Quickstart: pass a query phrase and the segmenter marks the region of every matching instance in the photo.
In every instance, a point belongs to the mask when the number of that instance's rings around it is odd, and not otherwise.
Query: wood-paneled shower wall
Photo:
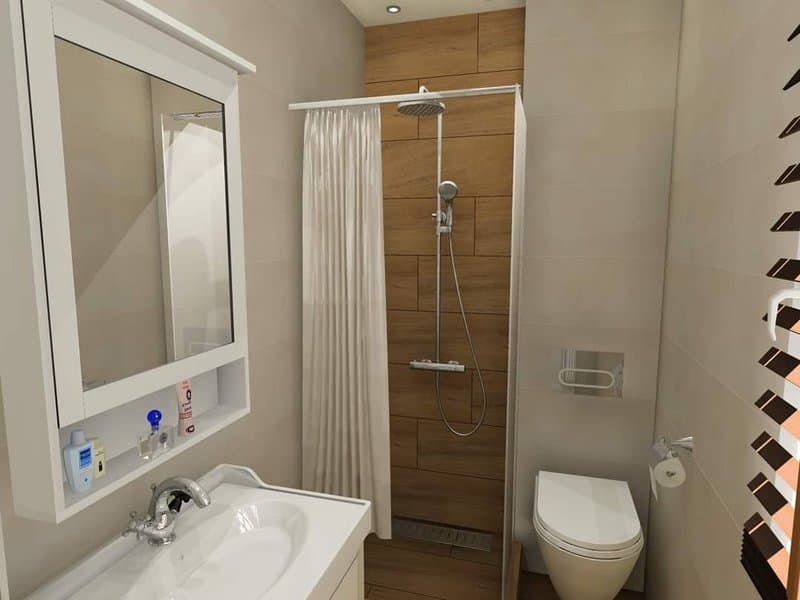
[[[490,404],[485,426],[472,438],[456,438],[445,429],[438,415],[431,373],[408,370],[409,359],[433,358],[435,285],[434,228],[431,214],[435,209],[436,167],[436,118],[420,119],[399,115],[394,105],[382,108],[384,183],[384,211],[389,340],[393,514],[500,534],[503,523],[506,373],[507,369],[514,96],[507,95],[448,100],[444,121],[443,178],[455,180],[460,190],[455,203],[455,251],[463,298],[480,364],[484,372]],[[366,28],[367,95],[378,95],[414,92],[423,84],[433,91],[523,83],[524,9],[517,9]],[[468,373],[443,375],[444,405],[451,420],[464,430],[479,418],[481,395],[458,311],[449,261],[445,255],[443,266],[442,358],[468,364]]]

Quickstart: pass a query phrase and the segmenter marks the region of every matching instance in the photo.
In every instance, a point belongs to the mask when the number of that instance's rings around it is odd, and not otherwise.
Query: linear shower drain
[[[392,536],[403,538],[449,545],[489,552],[491,548],[492,538],[490,534],[439,525],[435,525],[410,519],[392,518]]]

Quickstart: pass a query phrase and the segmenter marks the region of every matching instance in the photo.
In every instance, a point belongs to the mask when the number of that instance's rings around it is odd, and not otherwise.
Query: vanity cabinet
[[[21,516],[58,523],[250,413],[238,95],[238,77],[255,72],[254,65],[141,0],[1,0],[4,9],[0,19],[0,110],[3,198],[0,208],[0,276],[5,283],[0,299],[0,375],[15,511]],[[150,430],[144,415],[153,408],[163,412],[162,431],[177,425],[176,384],[191,379],[196,433],[179,439],[159,456],[146,461],[139,457],[138,437]],[[89,493],[74,494],[64,482],[62,451],[73,429],[103,440],[107,475],[94,481]]]
[[[362,548],[342,579],[335,593],[331,596],[331,600],[363,600],[365,587],[364,576],[364,567],[363,548]]]

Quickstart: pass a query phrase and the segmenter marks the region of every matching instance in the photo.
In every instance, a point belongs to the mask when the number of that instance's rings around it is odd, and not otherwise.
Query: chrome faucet
[[[138,539],[144,537],[150,545],[161,546],[169,544],[175,540],[174,528],[181,502],[191,499],[198,508],[204,508],[210,505],[211,501],[207,491],[195,481],[185,477],[174,477],[166,480],[157,486],[154,484],[151,489],[153,491],[147,514],[143,517],[139,517],[135,512],[131,513],[128,525],[121,535],[126,536],[134,532]],[[173,510],[170,506],[177,501],[177,509]]]

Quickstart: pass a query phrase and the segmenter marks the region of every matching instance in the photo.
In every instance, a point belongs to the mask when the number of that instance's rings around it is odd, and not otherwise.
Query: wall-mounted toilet
[[[613,600],[632,572],[644,544],[640,523],[627,482],[541,471],[537,475],[533,520],[539,546],[551,580],[561,600]]]

